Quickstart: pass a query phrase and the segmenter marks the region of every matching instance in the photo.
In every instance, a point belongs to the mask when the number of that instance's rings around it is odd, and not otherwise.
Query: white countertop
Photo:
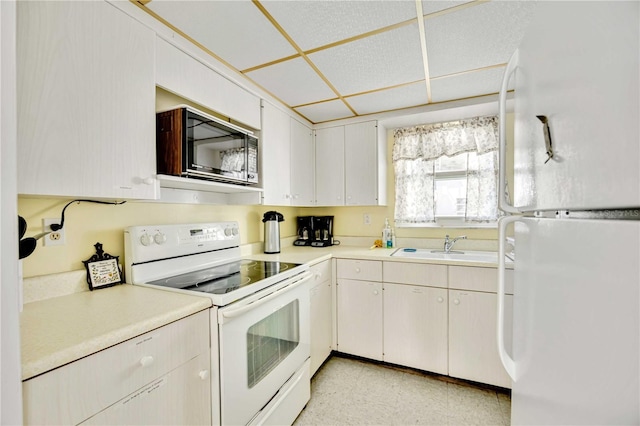
[[[257,253],[244,256],[247,258],[252,258],[258,260],[278,260],[286,262],[299,263],[308,263],[312,265],[328,259],[335,258],[374,260],[419,263],[423,263],[496,268],[498,263],[455,260],[431,259],[425,259],[406,257],[396,257],[391,255],[399,248],[376,248],[372,249],[354,246],[345,246],[338,245],[327,247],[309,247],[287,246],[282,248],[280,254],[271,254]],[[506,268],[513,268],[512,264],[508,264]]]
[[[93,291],[81,291],[26,303],[21,314],[20,326],[21,332],[22,376],[25,380],[97,352],[210,307],[211,299],[126,284]],[[338,246],[320,248],[289,246],[283,247],[280,254],[253,253],[244,257],[260,260],[277,260],[285,262],[315,264],[333,258],[340,258],[440,264],[496,268],[495,263],[461,261],[457,260],[433,260],[391,256],[396,249],[376,248],[372,249],[355,246]],[[50,285],[45,276],[43,281]]]
[[[210,307],[211,299],[124,284],[108,288],[91,291],[86,291],[25,304],[20,319],[22,366],[22,379],[25,380],[97,352]]]

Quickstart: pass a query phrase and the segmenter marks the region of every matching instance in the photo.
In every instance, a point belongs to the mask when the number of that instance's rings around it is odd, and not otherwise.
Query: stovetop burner
[[[225,294],[273,276],[300,265],[298,264],[274,261],[263,261],[247,259],[243,259],[202,270],[195,271],[150,282],[149,284],[214,294]]]

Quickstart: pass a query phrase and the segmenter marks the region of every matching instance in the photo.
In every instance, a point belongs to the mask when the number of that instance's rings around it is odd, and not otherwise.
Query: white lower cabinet
[[[410,367],[447,375],[447,289],[440,288],[395,284],[384,282],[384,307],[383,311],[384,321],[384,361]]]
[[[92,424],[211,424],[211,389],[209,311],[203,311],[157,329],[23,382],[23,397],[24,423],[37,425],[56,424],[78,424],[84,422]]]
[[[496,340],[497,319],[497,270],[493,268],[442,265],[402,262],[337,259],[337,350],[341,352],[502,387],[511,388],[511,381],[499,359]],[[507,270],[506,275],[505,338],[508,352],[511,348],[513,289],[513,271]]]
[[[496,334],[497,320],[497,301],[495,293],[486,293],[471,291],[449,290],[449,375],[455,377],[507,388],[511,388],[511,380],[501,363],[498,355]],[[512,296],[505,296],[505,318],[511,317],[512,307]],[[511,336],[511,331],[507,330],[504,336]]]
[[[343,279],[338,278],[337,293],[337,302],[338,328],[337,345],[338,351],[375,360],[383,360],[383,299],[381,282]]]
[[[449,266],[449,375],[455,377],[503,387],[511,389],[511,380],[501,363],[497,349],[497,269],[491,268]],[[511,347],[512,324],[509,320],[512,316],[513,296],[509,294],[505,296],[505,341],[507,348]],[[506,293],[513,293],[513,271],[508,270],[506,276]]]
[[[153,381],[82,423],[88,425],[128,424],[147,425],[175,425],[179,424],[200,425],[211,425],[211,411],[202,409],[210,404],[211,392],[211,386],[207,379],[210,361],[209,354],[202,354],[177,368],[166,375]]]
[[[310,374],[313,375],[323,363],[330,356],[333,336],[332,333],[333,326],[332,317],[333,312],[332,303],[331,268],[330,261],[328,260],[311,267],[311,271],[313,275],[310,291],[310,296],[311,350]]]

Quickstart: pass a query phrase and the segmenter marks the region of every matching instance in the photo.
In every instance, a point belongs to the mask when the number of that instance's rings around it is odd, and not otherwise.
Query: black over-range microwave
[[[189,107],[182,106],[169,111],[157,113],[156,128],[156,137],[157,173],[162,174],[211,180],[247,185],[258,183],[258,140],[252,132]]]

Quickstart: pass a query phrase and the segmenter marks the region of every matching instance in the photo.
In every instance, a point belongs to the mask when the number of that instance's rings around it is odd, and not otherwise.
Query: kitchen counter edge
[[[131,339],[211,307],[211,299],[125,284],[93,291],[86,291],[25,304],[20,319],[22,370],[22,380],[24,381]]]

